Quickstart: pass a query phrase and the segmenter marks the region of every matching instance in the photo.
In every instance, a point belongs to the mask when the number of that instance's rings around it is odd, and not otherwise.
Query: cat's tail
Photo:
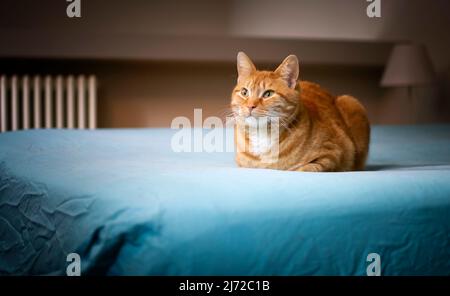
[[[355,163],[354,170],[364,170],[369,148],[370,134],[370,125],[365,108],[363,106],[356,98],[348,95],[337,96],[336,102],[336,106],[349,130],[352,139],[356,147]]]

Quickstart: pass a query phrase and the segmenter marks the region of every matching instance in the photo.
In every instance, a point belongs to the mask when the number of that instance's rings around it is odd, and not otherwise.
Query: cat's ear
[[[249,76],[252,72],[256,71],[256,69],[254,65],[248,56],[243,52],[239,52],[237,56],[237,62],[238,80],[244,77]]]
[[[275,71],[275,73],[279,74],[286,82],[290,88],[295,88],[297,83],[297,81],[299,74],[299,65],[298,58],[294,55],[289,55],[289,56],[284,59],[284,60]]]

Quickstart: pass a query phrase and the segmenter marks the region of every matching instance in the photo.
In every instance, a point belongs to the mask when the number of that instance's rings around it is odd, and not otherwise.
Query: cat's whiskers
[[[218,115],[221,119],[226,120],[227,118],[231,118],[235,119],[236,117],[236,113],[231,106],[226,106],[228,107],[223,108],[218,111]]]

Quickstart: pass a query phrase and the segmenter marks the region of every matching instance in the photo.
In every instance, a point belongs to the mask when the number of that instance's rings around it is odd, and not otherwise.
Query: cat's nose
[[[246,107],[248,107],[249,114],[251,114],[251,112],[257,107],[254,105],[250,105]]]

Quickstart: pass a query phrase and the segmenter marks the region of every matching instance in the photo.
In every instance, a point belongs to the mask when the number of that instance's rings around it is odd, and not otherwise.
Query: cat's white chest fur
[[[272,143],[271,139],[270,134],[264,133],[260,133],[259,135],[256,130],[254,131],[250,131],[249,134],[249,144],[250,152],[256,155],[259,155],[264,154],[270,151],[272,147]]]

